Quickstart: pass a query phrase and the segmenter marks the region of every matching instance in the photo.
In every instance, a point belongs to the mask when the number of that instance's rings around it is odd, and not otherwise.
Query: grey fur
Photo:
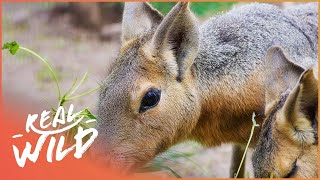
[[[278,45],[285,49],[290,55],[292,60],[305,68],[314,63],[311,59],[317,59],[318,39],[318,16],[317,3],[312,3],[305,5],[303,9],[297,8],[282,10],[275,6],[267,4],[254,3],[237,8],[206,21],[200,28],[200,49],[199,54],[195,60],[195,64],[198,69],[199,81],[205,81],[199,84],[205,84],[209,87],[213,87],[216,82],[219,81],[219,77],[229,75],[233,77],[230,83],[237,85],[246,80],[249,72],[251,72],[264,62],[267,49],[273,46]],[[305,12],[309,14],[310,23],[304,22],[304,18],[298,20],[297,15],[304,17]]]

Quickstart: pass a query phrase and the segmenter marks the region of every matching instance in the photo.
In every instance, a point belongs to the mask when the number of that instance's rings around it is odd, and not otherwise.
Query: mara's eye
[[[161,91],[157,89],[151,89],[147,92],[146,93],[143,98],[140,106],[139,113],[145,112],[145,111],[154,107],[159,103],[161,94]]]

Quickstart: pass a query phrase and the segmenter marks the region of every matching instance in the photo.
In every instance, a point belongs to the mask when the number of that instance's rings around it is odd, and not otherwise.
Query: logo
[[[63,106],[60,106],[54,114],[54,117],[50,118],[51,111],[44,110],[39,117],[39,114],[28,115],[25,128],[27,134],[32,131],[37,134],[40,135],[34,149],[33,153],[31,152],[32,146],[30,142],[26,142],[25,149],[21,152],[16,145],[12,145],[15,158],[17,163],[20,167],[24,167],[27,159],[35,163],[38,158],[44,143],[49,139],[49,144],[47,150],[46,160],[51,163],[53,162],[53,153],[55,149],[55,160],[60,161],[70,152],[75,149],[74,157],[78,159],[82,158],[83,152],[84,154],[94,141],[98,135],[98,131],[94,128],[91,127],[83,128],[80,124],[84,116],[81,116],[81,111],[77,113],[73,113],[74,106],[71,104],[67,113],[66,112]],[[67,133],[69,137],[68,131],[75,128],[78,130],[72,139],[76,142],[72,146],[63,150],[66,140],[65,136]],[[23,134],[17,134],[11,137],[14,138],[19,138],[23,137]],[[95,119],[90,119],[85,121],[86,124],[96,121]],[[83,143],[84,138],[90,135],[91,134],[90,138]]]

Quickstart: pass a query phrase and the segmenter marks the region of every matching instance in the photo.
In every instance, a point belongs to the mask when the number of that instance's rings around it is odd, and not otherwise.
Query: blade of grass
[[[235,178],[237,178],[239,173],[244,160],[246,156],[247,151],[250,143],[253,136],[254,131],[255,127],[257,127],[260,125],[256,124],[255,117],[255,113],[253,113],[252,118],[252,122],[253,124],[251,130],[250,136],[248,141],[243,155],[239,166],[237,172],[234,177]]]
[[[52,111],[56,111],[55,110],[52,105],[51,105],[47,99],[43,98],[42,98],[50,107]]]
[[[87,72],[86,72],[80,81],[70,94],[70,96],[75,93],[75,92],[80,86],[84,81],[85,80],[87,76]]]
[[[72,100],[78,98],[92,93],[100,89],[102,87],[98,86],[97,87],[93,89],[82,94],[67,98],[66,97],[66,101]]]
[[[182,177],[169,167],[167,166],[163,166],[161,167],[165,170],[169,170],[176,178],[182,178]]]
[[[68,89],[64,95],[65,98],[68,94],[74,87],[77,81],[77,77],[73,82],[73,83],[69,89]]]

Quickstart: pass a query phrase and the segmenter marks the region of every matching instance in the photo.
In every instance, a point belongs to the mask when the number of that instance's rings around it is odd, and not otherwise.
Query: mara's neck
[[[255,113],[257,115],[256,120],[258,124],[262,122],[263,118],[264,104],[264,89],[263,76],[259,71],[259,70],[249,73],[245,76],[240,77],[233,73],[223,74],[217,74],[217,72],[211,72],[207,69],[197,67],[198,72],[197,77],[199,94],[201,101],[201,114],[196,127],[192,133],[191,138],[209,146],[215,146],[224,143],[237,143],[244,144],[248,141],[252,124],[252,114]],[[255,133],[252,144],[254,144],[256,139],[258,138],[257,133]],[[256,128],[256,132],[260,131]]]

